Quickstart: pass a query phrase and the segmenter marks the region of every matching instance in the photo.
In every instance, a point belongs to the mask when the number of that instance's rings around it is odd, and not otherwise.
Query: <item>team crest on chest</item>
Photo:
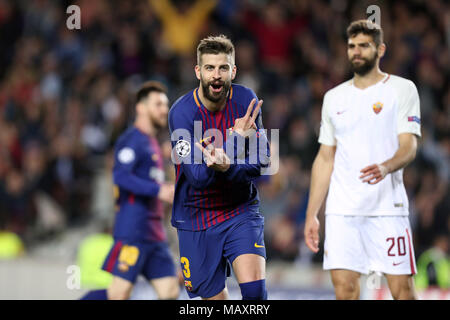
[[[373,111],[376,113],[374,114],[377,114],[382,110],[383,106],[384,105],[380,102],[376,102],[378,103],[373,104],[372,109],[373,107]]]

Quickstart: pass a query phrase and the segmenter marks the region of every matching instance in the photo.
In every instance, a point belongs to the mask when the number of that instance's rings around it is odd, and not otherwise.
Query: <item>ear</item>
[[[379,45],[378,50],[378,54],[379,58],[382,58],[384,55],[386,51],[386,47],[385,43],[383,43]]]
[[[237,68],[235,64],[232,69],[232,74],[231,79],[234,80],[236,76],[237,70]]]
[[[136,104],[135,111],[136,109],[136,114],[141,114],[143,110],[143,106],[142,102],[140,102]]]
[[[197,65],[195,67],[195,73],[198,80],[199,80],[201,79],[200,74],[200,67],[201,66]]]

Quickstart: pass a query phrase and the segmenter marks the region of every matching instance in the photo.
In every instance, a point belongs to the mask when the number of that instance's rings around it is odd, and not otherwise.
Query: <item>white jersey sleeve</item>
[[[398,115],[397,122],[397,133],[412,133],[420,137],[421,136],[420,103],[418,92],[416,87],[412,81],[405,81],[405,84],[397,88],[399,97]]]
[[[330,104],[329,99],[330,101],[330,96],[327,92],[324,96],[322,110],[321,123],[320,127],[319,140],[318,138],[319,143],[331,146],[336,146],[336,140],[334,134],[334,128],[330,118]]]

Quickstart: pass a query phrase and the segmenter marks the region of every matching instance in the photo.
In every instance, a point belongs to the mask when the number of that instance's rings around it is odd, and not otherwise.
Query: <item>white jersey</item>
[[[403,173],[402,169],[387,175],[383,180],[376,184],[372,185],[362,182],[360,169],[372,164],[379,164],[393,157],[399,146],[398,134],[403,133],[412,133],[420,137],[420,104],[417,89],[412,81],[394,75],[386,75],[384,79],[365,89],[360,89],[354,86],[352,79],[328,91],[324,96],[319,143],[332,146],[336,145],[336,151],[330,185],[326,203],[326,214],[369,216],[408,216],[408,201],[403,182]]]

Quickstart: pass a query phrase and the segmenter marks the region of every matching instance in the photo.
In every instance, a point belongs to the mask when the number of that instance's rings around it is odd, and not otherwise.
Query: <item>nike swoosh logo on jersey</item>
[[[256,248],[262,248],[265,246],[261,245],[258,245],[255,241],[254,246]]]
[[[397,263],[393,262],[393,266],[397,266],[403,263],[404,261]]]
[[[339,111],[338,110],[337,115],[340,115],[347,111],[348,110],[344,110],[343,111]]]

